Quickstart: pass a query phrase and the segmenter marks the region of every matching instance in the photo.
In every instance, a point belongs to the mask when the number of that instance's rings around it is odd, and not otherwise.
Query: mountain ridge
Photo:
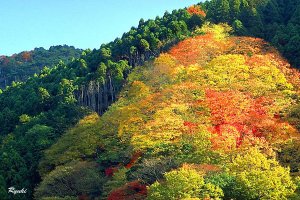
[[[17,54],[14,54],[10,56],[0,56],[0,88],[4,89],[8,86],[10,86],[12,82],[25,82],[28,78],[32,76],[36,73],[37,74],[45,67],[51,67],[55,65],[61,60],[65,62],[71,62],[72,59],[80,56],[82,50],[76,49],[72,46],[62,45],[58,45],[56,46],[52,46],[47,50],[41,47],[30,51],[24,51]]]

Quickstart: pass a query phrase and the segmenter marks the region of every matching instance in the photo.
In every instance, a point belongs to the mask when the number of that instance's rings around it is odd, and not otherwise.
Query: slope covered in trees
[[[298,131],[300,126],[299,105],[299,72],[291,67],[270,44],[259,38],[230,36],[232,29],[226,25],[213,25],[208,22],[230,22],[234,32],[240,35],[260,35],[254,14],[264,6],[261,1],[228,1],[213,1],[201,5],[206,13],[198,6],[165,13],[163,17],[148,21],[140,20],[139,25],[111,43],[101,45],[99,50],[84,50],[80,57],[67,64],[60,62],[52,69],[46,68],[38,75],[31,78],[25,83],[15,83],[0,94],[0,195],[3,199],[12,198],[5,189],[13,185],[17,188],[27,188],[27,194],[17,196],[21,199],[78,199],[146,199],[206,198],[224,199],[297,199],[299,194],[299,167],[298,156],[299,152]],[[238,12],[239,16],[248,15],[231,21],[230,15],[224,19],[219,19],[232,12],[232,2],[246,6],[247,9]],[[294,57],[288,57],[292,62]]]
[[[211,0],[201,4],[203,8],[205,7],[207,14],[207,19],[215,23],[225,22],[230,24],[234,29],[236,34],[254,36],[262,38],[272,43],[281,52],[283,56],[287,58],[294,67],[300,68],[300,13],[300,0],[220,0]]]
[[[201,34],[184,40],[151,62],[136,68],[129,74],[126,85],[117,101],[99,119],[95,113],[84,119],[75,127],[62,136],[55,144],[45,151],[45,155],[39,165],[39,171],[43,179],[34,196],[39,199],[88,197],[100,197],[104,199],[196,199],[299,199],[298,188],[299,180],[298,175],[299,167],[289,165],[297,158],[290,157],[293,148],[286,148],[286,144],[299,145],[299,134],[294,122],[298,118],[293,113],[298,109],[299,89],[299,72],[291,67],[273,47],[261,39],[246,37],[237,37],[229,36],[230,27],[226,25],[206,25],[196,31]],[[93,178],[86,178],[86,173],[97,173]],[[78,182],[87,183],[83,189]],[[62,170],[71,171],[66,175]],[[72,180],[76,181],[73,188]],[[95,161],[99,164],[93,167]],[[100,185],[90,184],[94,182]]]
[[[25,199],[31,199],[35,186],[42,180],[37,170],[40,161],[43,156],[43,151],[55,143],[60,136],[80,119],[90,112],[87,108],[102,114],[112,102],[114,102],[132,68],[158,56],[160,52],[170,48],[174,44],[183,39],[192,35],[194,30],[203,23],[204,16],[200,9],[197,7],[190,11],[185,9],[175,10],[171,13],[166,12],[163,17],[148,21],[140,20],[138,28],[134,27],[128,32],[113,42],[101,45],[99,50],[84,50],[80,57],[67,64],[62,61],[52,68],[44,68],[41,73],[30,78],[24,83],[14,83],[0,94],[0,138],[1,142],[0,157],[1,164],[0,168],[1,192],[0,197],[7,198],[6,188],[13,184],[16,188],[27,187],[27,193],[21,197]]]
[[[37,73],[46,66],[51,68],[55,65],[61,60],[65,62],[70,62],[74,58],[78,58],[81,54],[82,50],[73,48],[72,46],[62,45],[64,46],[58,45],[60,46],[52,46],[47,50],[43,48],[36,48],[31,51],[25,51],[18,54],[15,54],[11,56],[0,56],[0,89],[4,89],[8,86],[10,86],[12,82],[21,82],[25,81],[30,77]]]

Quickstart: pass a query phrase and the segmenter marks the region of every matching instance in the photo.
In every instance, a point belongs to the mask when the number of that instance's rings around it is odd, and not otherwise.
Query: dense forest
[[[72,46],[63,45],[63,46],[59,45],[57,46],[52,46],[47,50],[41,47],[35,49],[31,51],[25,51],[18,54],[15,54],[11,56],[0,56],[0,89],[4,89],[12,84],[12,82],[22,82],[26,81],[29,77],[34,75],[36,72],[37,74],[46,66],[50,68],[57,64],[60,60],[64,62],[71,62],[72,58],[76,58],[80,57],[82,50],[76,49]]]
[[[96,49],[79,52],[73,48],[63,57],[55,56],[48,61],[41,59],[33,59],[33,52],[24,52],[12,58],[1,57],[1,65],[7,59],[18,64],[10,68],[10,77],[19,72],[22,63],[28,67],[19,79],[11,79],[13,84],[0,92],[0,199],[27,199],[60,200],[79,199],[158,199],[300,199],[299,152],[300,111],[299,99],[300,85],[299,72],[294,68],[299,66],[300,49],[299,26],[297,20],[300,16],[300,2],[295,0],[286,1],[278,0],[212,0],[183,9],[174,10],[152,20],[140,20],[138,27],[133,27],[121,37]],[[40,73],[30,77],[37,62],[50,66],[56,62],[55,67],[45,67]],[[27,193],[14,195],[6,190],[11,186],[27,189]],[[75,57],[70,63],[69,57]],[[17,82],[28,78],[25,82]]]

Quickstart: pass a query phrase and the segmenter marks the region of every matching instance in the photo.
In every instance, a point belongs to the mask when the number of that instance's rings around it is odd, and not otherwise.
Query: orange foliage
[[[221,54],[226,46],[226,44],[224,41],[216,40],[215,41],[213,33],[207,33],[207,34],[189,38],[181,42],[170,50],[169,53],[174,57],[182,64],[186,66],[197,63],[201,65],[204,64],[209,61],[216,56]]]
[[[225,27],[208,27],[200,29],[198,33],[206,32],[206,34],[186,39],[175,46],[155,60],[153,68],[143,70],[143,82],[134,81],[129,93],[136,101],[119,109],[117,119],[121,121],[118,127],[119,135],[125,141],[130,141],[134,151],[146,151],[150,148],[156,148],[161,144],[178,144],[185,138],[195,138],[201,130],[209,131],[206,136],[210,138],[213,150],[231,151],[240,148],[246,148],[250,146],[269,146],[295,136],[296,130],[290,125],[284,122],[282,118],[286,113],[286,109],[294,103],[294,91],[300,88],[299,72],[292,70],[289,65],[280,55],[277,51],[262,39],[246,37],[228,37]],[[130,169],[141,155],[136,153],[125,167]],[[146,88],[148,95],[137,97],[141,92],[140,88]],[[111,176],[114,169],[108,169],[107,174]],[[189,11],[194,12],[195,8],[191,7]]]
[[[234,148],[238,147],[241,142],[241,136],[237,129],[232,125],[226,124],[222,124],[224,125],[218,125],[212,128],[210,131],[213,133],[211,138],[212,148],[215,150],[221,149],[226,151],[230,151],[236,149]]]
[[[218,40],[214,38],[214,33],[209,32],[204,35],[201,35],[186,39],[175,46],[168,53],[174,58],[181,64],[187,66],[193,64],[200,64],[198,65],[203,66],[208,62],[219,55],[224,54],[238,54],[245,55],[246,60],[246,64],[251,67],[262,66],[267,63],[266,62],[275,66],[285,75],[288,81],[294,85],[298,89],[300,89],[300,73],[298,70],[291,68],[289,63],[282,57],[278,51],[264,40],[259,38],[245,37],[229,37],[226,41]]]
[[[193,15],[196,14],[194,15],[199,15],[203,17],[206,17],[206,13],[202,10],[200,6],[196,5],[193,5],[189,7],[188,6],[187,10],[189,14]]]
[[[146,198],[147,194],[147,187],[139,182],[140,181],[135,181],[128,183],[124,186],[117,189],[111,192],[108,197],[108,200],[133,200],[133,199],[137,200],[141,200]]]
[[[142,153],[143,152],[138,152],[134,153],[130,161],[125,167],[125,168],[130,169],[135,163],[138,159],[139,158],[141,157]]]
[[[22,53],[22,59],[26,62],[30,60],[31,60],[31,53],[27,51],[26,51]]]
[[[255,54],[266,54],[266,52],[272,52],[275,50],[269,44],[262,39],[258,38],[248,37],[230,37],[229,40],[231,45],[230,46],[229,45],[226,53],[233,54],[239,54],[246,55],[250,57]]]
[[[279,120],[277,115],[270,116],[267,111],[268,107],[272,105],[272,101],[262,97],[253,99],[248,95],[235,91],[220,92],[212,90],[206,90],[206,97],[205,103],[209,107],[211,114],[212,127],[209,130],[213,133],[211,140],[214,148],[216,149],[231,150],[241,145],[245,138],[254,137],[261,137],[267,139],[268,141],[275,142],[285,140],[294,135],[295,131],[291,126]]]
[[[221,171],[221,168],[219,166],[208,164],[201,164],[197,167],[203,171],[207,173],[208,172],[214,172]]]
[[[220,92],[208,89],[206,91],[206,103],[209,108],[211,112],[211,120],[214,125],[217,125],[233,123],[237,123],[241,121],[245,121],[245,117],[249,114],[250,110],[251,102],[252,99],[248,96],[240,92],[234,91],[233,91]]]

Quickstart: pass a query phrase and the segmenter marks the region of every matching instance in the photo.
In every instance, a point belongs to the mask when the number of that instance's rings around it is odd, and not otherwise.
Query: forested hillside
[[[193,198],[200,199],[299,199],[297,191],[299,168],[296,157],[291,157],[299,143],[299,135],[296,124],[299,119],[297,114],[300,84],[299,72],[291,68],[274,48],[261,39],[246,37],[237,37],[229,36],[230,27],[226,25],[205,25],[196,31],[202,34],[184,40],[154,60],[141,67],[137,67],[129,74],[125,88],[121,92],[118,100],[100,117],[95,114],[88,115],[73,128],[69,130],[53,145],[47,149],[39,165],[39,171],[43,179],[35,193],[36,199],[63,197],[75,198],[75,196],[96,197],[113,200],[120,199],[151,199],[156,200]]]
[[[140,20],[139,25],[108,44],[102,44],[99,50],[83,50],[80,57],[67,64],[62,60],[54,68],[45,68],[38,74],[21,83],[15,83],[0,93],[0,198],[41,199],[45,200],[76,199],[108,199],[112,200],[133,199],[279,199],[300,199],[299,156],[300,107],[299,102],[300,73],[289,65],[298,66],[299,48],[291,38],[296,37],[299,29],[296,22],[298,1],[291,1],[279,7],[281,1],[227,0],[213,0],[185,9],[175,10],[153,20]],[[9,186],[27,189],[27,193],[14,195],[6,192]],[[274,23],[268,19],[268,15],[280,8],[280,18]],[[288,35],[281,34],[279,30],[286,31],[287,27],[295,27]],[[270,26],[277,30],[273,35]],[[270,43],[256,37],[262,37]],[[283,37],[287,40],[281,43]]]
[[[65,62],[70,62],[74,58],[78,58],[81,54],[82,50],[73,48],[75,47],[64,45],[62,46],[58,45],[60,46],[52,46],[47,50],[43,48],[36,48],[31,51],[25,51],[18,54],[15,54],[11,56],[0,56],[0,89],[4,89],[8,86],[10,86],[12,82],[21,82],[25,81],[36,73],[38,74],[42,69],[46,66],[50,68],[57,64],[61,60]]]
[[[27,188],[27,192],[23,199],[31,198],[35,187],[42,180],[37,167],[43,155],[43,151],[53,145],[62,134],[84,116],[93,111],[103,114],[110,104],[115,101],[125,82],[126,77],[134,67],[154,58],[162,51],[168,49],[179,41],[192,35],[194,30],[204,22],[205,13],[198,7],[189,10],[183,9],[175,10],[171,13],[166,12],[163,17],[148,21],[140,20],[139,26],[123,34],[122,38],[118,38],[113,42],[101,45],[99,50],[84,50],[80,57],[67,64],[62,61],[52,68],[44,68],[40,74],[30,78],[24,83],[15,83],[0,94],[0,136],[2,145],[0,151],[0,169],[1,194],[5,199],[8,195],[6,189],[12,185],[18,188],[22,187]],[[51,170],[53,166],[48,166]]]

